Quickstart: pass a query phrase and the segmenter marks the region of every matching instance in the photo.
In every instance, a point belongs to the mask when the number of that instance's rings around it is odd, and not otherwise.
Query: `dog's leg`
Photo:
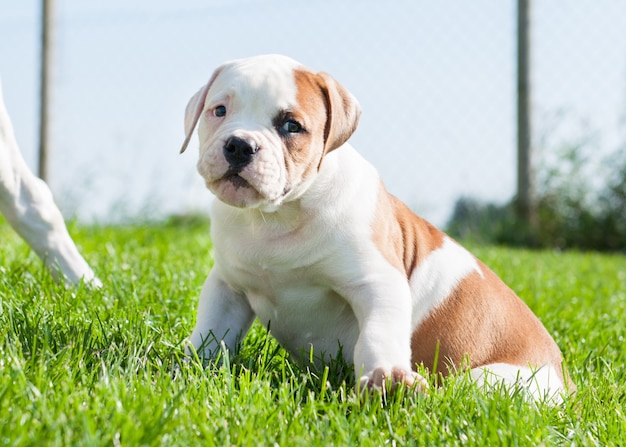
[[[208,359],[213,358],[219,353],[220,345],[223,341],[225,346],[231,353],[235,351],[239,343],[249,329],[254,319],[254,314],[244,296],[237,294],[220,278],[215,266],[206,280],[199,300],[196,325],[189,339],[190,343],[201,358]],[[187,352],[190,353],[190,347],[187,347]]]
[[[565,388],[557,373],[551,365],[545,365],[539,368],[534,369],[527,367],[502,363],[487,365],[472,369],[470,373],[472,377],[479,385],[488,388],[498,388],[505,387],[511,394],[517,390],[522,390],[536,401],[541,401],[555,405],[562,403],[565,392]]]
[[[387,275],[371,275],[380,278],[380,282],[366,284],[347,292],[347,297],[359,322],[360,333],[355,347],[354,356],[355,373],[359,378],[358,385],[361,390],[391,387],[391,390],[401,383],[424,391],[428,385],[424,378],[412,370],[410,342],[411,336],[411,298],[410,289],[397,270],[393,270]]]
[[[78,251],[67,231],[62,215],[55,204],[50,190],[46,184],[31,173],[22,157],[15,139],[12,125],[2,98],[2,92],[0,87],[0,209],[9,223],[26,241],[43,261],[56,278],[63,276],[71,282],[77,283],[81,278],[95,286],[101,286],[100,282]]]

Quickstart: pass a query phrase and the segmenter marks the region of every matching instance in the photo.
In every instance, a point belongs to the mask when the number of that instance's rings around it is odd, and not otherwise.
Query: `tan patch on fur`
[[[339,147],[347,141],[356,129],[360,118],[361,112],[360,106],[355,98],[340,84],[336,80],[326,73],[322,72],[316,74],[322,87],[325,98],[327,110],[327,119],[325,131],[325,154]]]
[[[340,84],[329,75],[323,72],[315,73],[305,69],[295,69],[294,74],[298,88],[297,101],[300,107],[315,117],[316,125],[321,112],[323,116],[323,125],[307,128],[311,133],[315,133],[316,138],[322,137],[323,147],[317,166],[318,171],[323,159],[323,155],[341,146],[348,140],[355,130],[358,124],[361,112],[359,104],[353,96]]]
[[[473,368],[499,362],[523,366],[537,367],[549,363],[561,374],[561,354],[559,348],[538,319],[521,299],[509,288],[487,267],[479,262],[484,277],[474,272],[461,281],[451,295],[422,322],[412,335],[412,364],[421,363],[432,371],[434,367],[435,356],[438,348],[438,364],[435,369],[444,376],[456,369],[468,366]]]
[[[416,215],[401,201],[388,193],[381,181],[378,196],[377,212],[372,225],[373,239],[378,248],[387,260],[406,275],[407,280],[416,266],[430,253],[441,246],[443,242],[444,234],[429,223]]]
[[[290,179],[305,178],[317,167],[323,154],[325,129],[327,118],[327,107],[322,90],[319,83],[319,78],[316,74],[304,69],[296,69],[294,74],[297,90],[296,100],[297,109],[286,111],[290,118],[300,123],[306,131],[299,134],[289,135],[284,138],[285,144],[285,160],[287,172]]]

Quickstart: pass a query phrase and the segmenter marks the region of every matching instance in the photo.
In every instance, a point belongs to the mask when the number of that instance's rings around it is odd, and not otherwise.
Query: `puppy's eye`
[[[218,117],[222,117],[226,115],[226,107],[222,105],[218,105],[220,106],[215,107],[214,112],[214,116]]]
[[[297,122],[292,120],[289,120],[284,123],[282,127],[283,130],[289,133],[298,133],[302,130],[302,126]]]

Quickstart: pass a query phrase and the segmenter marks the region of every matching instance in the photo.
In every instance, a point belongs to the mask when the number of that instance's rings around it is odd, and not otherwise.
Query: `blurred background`
[[[561,227],[544,237],[518,228],[511,210],[517,187],[517,0],[434,1],[314,0],[303,2],[272,0],[90,1],[56,0],[54,50],[52,76],[48,181],[65,216],[86,223],[113,223],[162,218],[174,214],[205,213],[212,198],[195,170],[197,138],[183,156],[178,153],[183,137],[183,114],[186,103],[219,64],[227,60],[264,53],[284,53],[314,69],[329,72],[359,98],[363,111],[361,124],[350,142],[378,168],[389,190],[425,218],[464,237],[491,231],[490,242],[503,242],[513,233],[526,236],[509,238],[537,246],[563,232]],[[621,0],[533,0],[530,12],[530,67],[532,134],[539,220],[531,225],[546,228],[561,217],[568,226],[586,223],[575,231],[597,232],[595,239],[605,239],[609,226],[617,235],[608,249],[626,250],[626,163],[622,164],[626,150],[626,4]],[[0,0],[0,74],[6,102],[24,157],[36,173],[38,151],[41,1]],[[555,245],[585,246],[563,240]]]

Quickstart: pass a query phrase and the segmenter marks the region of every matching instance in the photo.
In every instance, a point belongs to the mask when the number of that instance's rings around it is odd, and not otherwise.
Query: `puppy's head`
[[[207,186],[220,200],[232,206],[269,209],[275,209],[282,203],[300,197],[316,176],[325,155],[345,143],[356,128],[360,114],[360,108],[356,100],[350,93],[327,74],[312,72],[286,56],[268,55],[229,62],[218,68],[207,83],[192,97],[187,106],[185,120],[186,139],[180,152],[185,150],[197,125],[199,134],[200,152],[197,167]]]

